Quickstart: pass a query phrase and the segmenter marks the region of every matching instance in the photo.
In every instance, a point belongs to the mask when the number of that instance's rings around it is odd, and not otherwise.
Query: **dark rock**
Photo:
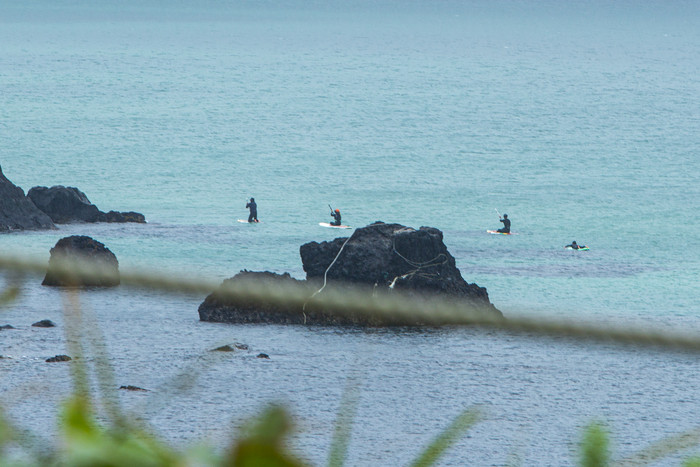
[[[249,346],[247,344],[235,343],[234,345],[236,349],[243,350],[249,350]]]
[[[126,212],[110,211],[104,215],[104,222],[121,223],[131,222],[134,223],[146,223],[145,217],[143,214],[131,211]]]
[[[500,312],[490,303],[486,289],[465,281],[456,265],[454,257],[447,251],[441,230],[430,227],[422,227],[418,230],[398,224],[376,223],[356,230],[350,238],[339,238],[329,242],[311,242],[300,246],[301,259],[308,280],[322,280],[325,274],[329,284],[336,282],[371,286],[375,288],[401,290],[420,295],[424,293],[442,295],[470,301],[474,305],[493,311],[500,316]]]
[[[243,271],[232,278],[225,280],[218,290],[208,296],[198,309],[201,321],[232,323],[236,324],[255,323],[278,324],[295,324],[341,326],[380,326],[392,324],[380,318],[350,313],[341,314],[328,309],[320,308],[310,300],[317,287],[317,283],[295,280],[287,273],[281,275],[269,272],[261,272]],[[298,300],[283,303],[265,302],[265,297],[260,297],[256,300],[247,301],[233,296],[227,295],[226,291],[231,287],[240,286],[244,287],[252,283],[273,288],[277,286],[294,288],[296,294],[301,293],[310,306],[306,309]]]
[[[30,189],[27,195],[34,203],[37,207],[51,217],[54,222],[60,224],[74,222],[99,222],[101,213],[100,210],[90,202],[85,194],[76,188],[72,187],[56,186],[49,188],[41,186],[37,186]]]
[[[240,324],[251,323],[329,325],[368,325],[377,326],[385,324],[379,319],[369,319],[365,316],[335,313],[331,310],[320,308],[313,303],[305,311],[304,306],[305,301],[295,300],[279,303],[261,296],[254,300],[245,300],[227,293],[231,288],[239,287],[244,290],[249,284],[274,289],[286,287],[308,302],[316,290],[316,284],[292,278],[288,273],[280,274],[265,272],[242,271],[232,278],[225,280],[216,292],[208,295],[198,310],[201,321],[222,322]]]
[[[63,362],[70,361],[73,359],[72,358],[66,355],[57,355],[44,360],[47,362]]]
[[[50,286],[92,286],[105,287],[116,286],[120,283],[117,257],[103,244],[87,236],[71,236],[60,239],[50,251],[51,254],[47,273],[41,285]],[[87,265],[99,269],[94,273],[87,272],[66,274],[66,271],[71,271],[71,266],[83,267]]]
[[[131,385],[123,385],[118,389],[122,390],[135,391],[148,392],[148,390],[146,389]]]
[[[33,323],[32,326],[35,327],[39,327],[46,328],[55,327],[55,324],[50,320],[46,319]]]
[[[14,327],[8,324],[6,325],[0,326],[0,330],[7,329],[15,329]]]
[[[213,349],[213,351],[228,352],[233,352],[234,350],[234,348],[232,346],[228,345],[224,345]]]
[[[226,296],[225,292],[228,287],[238,284],[254,283],[271,286],[290,284],[303,286],[303,282],[293,278],[287,273],[281,275],[270,272],[261,272],[243,271],[232,278],[225,280],[217,291],[209,295],[199,307],[198,312],[202,321],[237,323],[266,323],[301,324],[305,322],[305,317],[300,306],[290,305],[280,305],[272,303],[262,305],[258,302],[246,301],[232,297]]]
[[[111,211],[105,214],[89,201],[85,193],[74,187],[54,186],[49,188],[41,186],[31,188],[27,195],[39,209],[48,215],[56,223],[62,224],[76,222],[85,222],[89,223],[102,222],[130,222],[145,223],[145,218],[142,214],[134,212],[123,212]]]
[[[270,359],[269,355],[268,355],[264,353],[261,353],[257,355],[257,358],[266,359]]]
[[[216,322],[377,326],[406,325],[421,325],[430,321],[397,314],[393,316],[363,313],[363,309],[354,307],[352,299],[345,300],[346,295],[339,297],[338,292],[349,290],[361,294],[360,298],[379,299],[386,295],[408,297],[414,305],[417,299],[431,299],[436,296],[448,299],[469,313],[473,312],[486,313],[488,319],[502,318],[502,314],[490,303],[486,289],[465,281],[443,242],[442,232],[435,228],[423,227],[417,230],[397,224],[386,224],[379,222],[355,231],[352,236],[321,243],[312,242],[301,246],[300,252],[307,281],[294,280],[289,274],[280,275],[268,272],[254,272],[244,271],[226,281],[199,306],[200,320]],[[270,300],[266,303],[264,294],[255,300],[243,301],[240,297],[230,293],[230,289],[247,290],[247,285],[268,287],[271,291],[295,285],[295,298],[281,303]],[[322,288],[334,294],[333,300],[345,309],[343,313],[313,298]]]
[[[30,230],[52,229],[56,228],[51,218],[35,206],[33,202],[25,195],[23,190],[14,184],[5,177],[0,166],[0,231],[19,230],[31,229]]]

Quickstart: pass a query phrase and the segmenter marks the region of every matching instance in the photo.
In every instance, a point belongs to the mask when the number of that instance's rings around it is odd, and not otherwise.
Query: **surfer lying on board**
[[[331,214],[331,218],[332,216],[335,220],[334,221],[329,224],[335,226],[340,226],[341,224],[341,214],[338,208],[333,211],[332,209]]]
[[[565,248],[570,248],[576,250],[583,248],[586,248],[586,246],[582,246],[578,245],[576,241],[574,241],[569,245],[565,246]]]
[[[254,199],[254,198],[251,197],[249,202],[246,204],[246,208],[250,209],[250,214],[248,220],[248,222],[259,222],[258,218],[257,217],[257,205]]]
[[[508,214],[503,214],[503,218],[499,220],[504,224],[503,228],[497,230],[497,232],[504,233],[510,233],[510,230],[511,222],[508,218]]]

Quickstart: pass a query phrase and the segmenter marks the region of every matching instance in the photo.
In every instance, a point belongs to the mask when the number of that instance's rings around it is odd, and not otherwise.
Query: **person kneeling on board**
[[[335,209],[335,210],[331,212],[331,216],[335,219],[329,224],[335,226],[340,226],[341,224],[341,214],[339,210],[340,209]]]
[[[248,220],[248,222],[259,222],[257,216],[257,205],[254,199],[254,198],[251,197],[249,202],[246,204],[246,208],[250,209],[250,214]]]
[[[497,232],[504,233],[510,233],[510,230],[511,222],[508,218],[508,214],[504,214],[502,219],[499,220],[504,224],[503,228],[497,230]]]

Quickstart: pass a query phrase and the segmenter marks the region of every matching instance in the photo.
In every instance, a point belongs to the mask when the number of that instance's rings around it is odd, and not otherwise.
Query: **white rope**
[[[439,254],[431,260],[424,262],[418,262],[410,260],[398,252],[395,245],[395,237],[392,242],[392,248],[394,253],[395,253],[409,265],[415,269],[403,275],[394,278],[389,286],[390,289],[393,289],[397,280],[418,274],[419,274],[420,270],[426,268],[436,266],[447,263],[448,259],[444,253]],[[435,274],[431,274],[421,273],[420,275],[424,277],[435,277]],[[443,260],[438,262],[438,261],[443,256]]]
[[[317,295],[326,287],[327,283],[327,276],[328,272],[335,263],[342,252],[345,246],[352,237],[348,237],[341,247],[339,251],[336,256],[325,271],[324,274],[324,279],[323,286],[310,297],[309,296],[309,300],[313,299]],[[306,305],[307,301],[304,305],[302,309],[305,310]]]

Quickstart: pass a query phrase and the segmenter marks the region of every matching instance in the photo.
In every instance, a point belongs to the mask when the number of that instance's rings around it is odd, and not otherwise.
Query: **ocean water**
[[[144,212],[147,225],[64,225],[55,231],[0,234],[0,252],[48,260],[50,248],[63,236],[82,233],[102,241],[118,256],[122,270],[160,270],[179,276],[222,280],[244,269],[286,272],[303,279],[299,245],[340,236],[317,225],[329,219],[328,204],[341,209],[344,222],[357,228],[378,220],[439,228],[465,279],[487,288],[492,302],[507,316],[539,316],[700,332],[700,245],[693,220],[700,207],[700,3],[692,1],[648,2],[389,1],[140,2],[0,2],[0,164],[6,176],[26,191],[36,185],[78,186],[100,209]],[[148,387],[150,393],[118,393],[124,409],[144,413],[156,433],[184,445],[205,439],[222,449],[240,422],[275,400],[286,403],[298,423],[291,446],[313,465],[324,465],[341,396],[348,379],[356,378],[362,392],[351,438],[348,466],[407,465],[463,407],[481,406],[485,417],[444,458],[440,465],[574,465],[581,427],[595,419],[608,423],[616,456],[625,457],[659,439],[697,426],[699,373],[697,355],[466,329],[414,330],[364,330],[199,323],[197,309],[203,298],[121,289],[84,293],[81,306],[103,335],[118,384]],[[55,405],[71,391],[69,366],[44,364],[44,358],[66,352],[62,294],[26,278],[19,301],[0,311],[0,322],[18,328],[0,332],[0,400],[17,423],[40,432],[54,421]],[[239,224],[251,195],[258,202],[261,225]],[[515,236],[491,236],[485,230],[500,227],[497,211],[509,214]],[[221,356],[207,350],[229,342],[247,343],[250,351]],[[189,391],[176,390],[178,375],[196,373],[199,379]],[[573,240],[591,247],[586,253],[562,249]],[[31,328],[41,318],[55,321],[58,329]],[[657,465],[678,465],[675,457]]]

